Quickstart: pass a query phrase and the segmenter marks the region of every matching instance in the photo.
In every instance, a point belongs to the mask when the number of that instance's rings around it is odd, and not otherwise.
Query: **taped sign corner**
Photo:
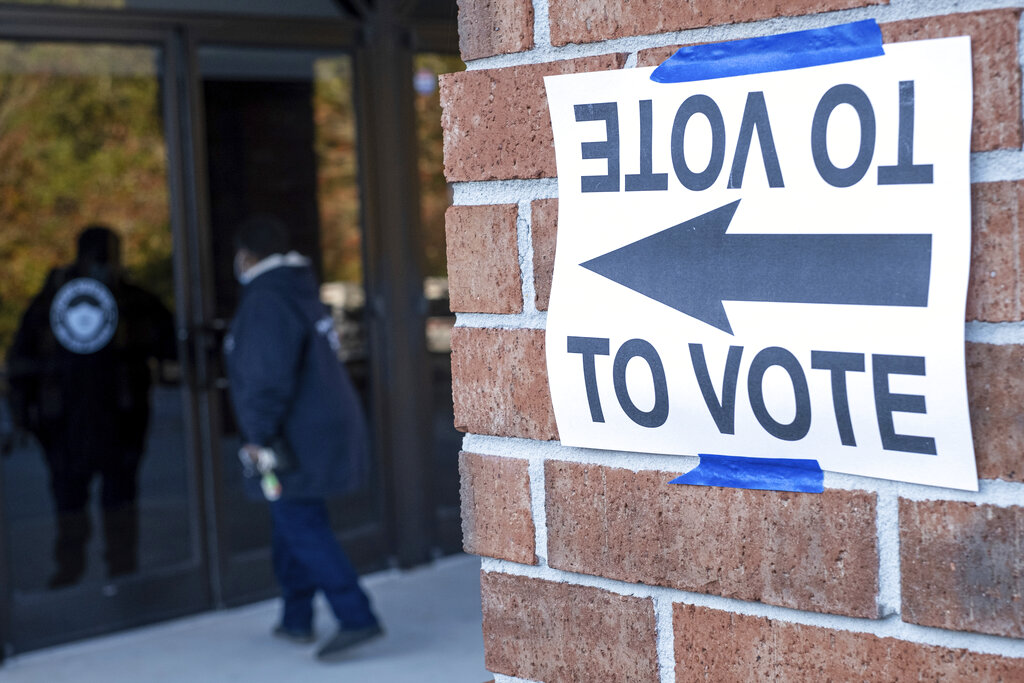
[[[780,459],[700,454],[700,461],[697,467],[668,483],[680,484],[794,492],[823,493],[824,474],[817,460],[795,459]]]
[[[654,70],[650,77],[652,81],[660,83],[679,83],[811,67],[884,55],[880,28],[874,18],[829,27],[733,41],[682,47]]]

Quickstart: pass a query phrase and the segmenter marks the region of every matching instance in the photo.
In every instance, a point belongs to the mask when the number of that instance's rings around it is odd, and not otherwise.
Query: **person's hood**
[[[239,276],[239,280],[243,285],[247,285],[264,273],[281,268],[309,267],[311,261],[297,252],[292,251],[285,254],[276,253],[265,258],[255,264],[246,270]]]
[[[247,276],[262,263],[267,262],[267,266],[260,269],[248,280],[245,291],[269,289],[285,294],[290,297],[311,297],[319,301],[319,288],[309,260],[293,252],[288,254],[269,257],[246,272]]]

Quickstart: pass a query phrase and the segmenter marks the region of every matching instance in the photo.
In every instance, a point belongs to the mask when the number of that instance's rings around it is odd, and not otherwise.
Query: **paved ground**
[[[275,683],[339,681],[378,683],[483,683],[494,678],[484,669],[479,590],[479,559],[459,555],[407,572],[390,571],[367,576],[364,583],[387,630],[387,637],[356,650],[347,661],[330,665],[318,663],[313,656],[316,646],[297,646],[272,639],[268,633],[277,616],[277,605],[273,601],[225,611],[211,613],[61,647],[35,652],[9,660],[0,670],[0,678],[4,683],[217,682]],[[334,628],[323,604],[318,606],[318,633],[325,639]]]

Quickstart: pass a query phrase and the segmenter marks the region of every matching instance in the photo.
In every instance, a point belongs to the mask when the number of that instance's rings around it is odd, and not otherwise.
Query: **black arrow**
[[[931,260],[931,235],[913,234],[781,234],[725,234],[738,206],[738,200],[581,264],[585,268],[732,335],[732,331],[722,301],[735,301],[927,307]]]

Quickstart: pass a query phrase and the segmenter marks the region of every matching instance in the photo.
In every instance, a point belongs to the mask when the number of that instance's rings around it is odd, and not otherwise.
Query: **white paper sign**
[[[822,66],[685,83],[654,83],[650,67],[546,78],[558,167],[559,219],[554,278],[547,324],[547,369],[560,437],[566,445],[616,450],[817,460],[824,470],[961,489],[978,490],[965,380],[964,317],[971,239],[969,152],[972,108],[970,40],[965,37],[886,45],[884,56]]]

